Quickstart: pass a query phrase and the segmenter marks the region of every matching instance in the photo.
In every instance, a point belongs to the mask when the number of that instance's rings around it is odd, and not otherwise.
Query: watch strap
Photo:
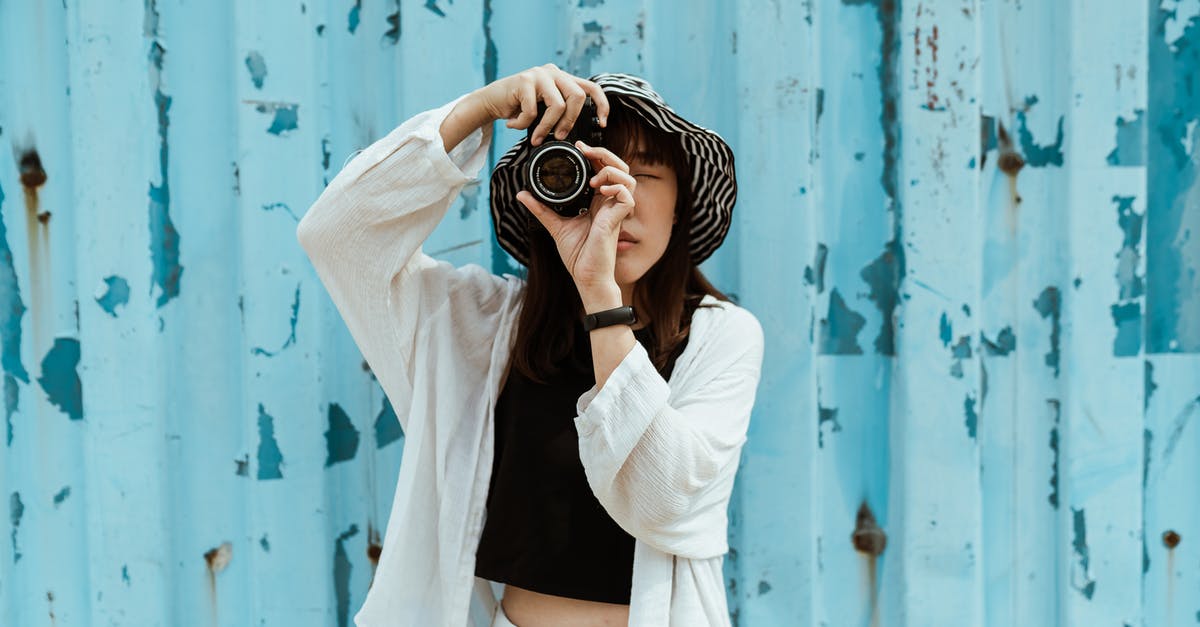
[[[624,306],[589,314],[584,319],[584,326],[586,332],[595,329],[620,324],[626,324],[631,325],[637,323],[637,316],[632,306]]]

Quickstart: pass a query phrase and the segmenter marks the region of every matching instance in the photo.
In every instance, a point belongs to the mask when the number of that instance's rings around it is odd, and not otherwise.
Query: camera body
[[[603,146],[604,135],[597,114],[595,105],[590,96],[585,99],[578,118],[565,139],[559,141],[552,133],[545,138],[540,146],[530,148],[531,152],[522,169],[524,186],[539,200],[563,217],[572,218],[587,213],[595,191],[588,182],[596,174],[590,161],[573,143],[579,139],[592,146]],[[533,132],[541,121],[547,108],[544,103],[538,102],[538,116],[527,130],[527,138],[531,141]]]

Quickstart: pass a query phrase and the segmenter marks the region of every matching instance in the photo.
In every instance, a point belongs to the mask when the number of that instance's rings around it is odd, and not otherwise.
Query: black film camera
[[[553,134],[553,128],[540,146],[533,147],[523,169],[525,187],[539,200],[565,218],[576,217],[587,213],[595,191],[588,182],[595,173],[590,161],[573,143],[579,139],[591,146],[603,146],[603,134],[592,97],[587,97],[581,109],[580,114],[566,138],[559,141]],[[542,119],[547,107],[539,101],[537,119],[528,127],[527,136],[531,141],[534,130]]]

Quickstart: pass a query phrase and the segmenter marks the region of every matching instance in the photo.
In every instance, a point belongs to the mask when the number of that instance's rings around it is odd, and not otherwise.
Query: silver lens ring
[[[534,166],[544,160],[552,151],[563,151],[577,165],[582,185],[577,185],[574,193],[567,197],[548,200],[542,197],[543,201],[558,203],[567,203],[576,198],[582,193],[587,184],[583,179],[587,169],[581,154],[567,143],[560,143],[547,146],[530,159],[527,166],[527,178],[530,182],[533,194],[543,196],[536,190],[540,189],[535,185]]]

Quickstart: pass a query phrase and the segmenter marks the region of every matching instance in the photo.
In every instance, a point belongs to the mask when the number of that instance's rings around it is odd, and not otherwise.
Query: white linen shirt
[[[510,351],[525,281],[512,275],[497,277],[475,263],[458,267],[426,256],[420,248],[465,185],[478,183],[492,137],[491,124],[476,130],[447,154],[439,127],[460,98],[412,117],[354,157],[328,185],[300,222],[296,234],[362,353],[391,402],[406,437],[394,499],[374,580],[354,622],[361,627],[489,626],[498,603],[488,581],[474,576],[475,554],[483,525],[493,460],[493,412]],[[764,337],[757,319],[744,308],[707,296],[694,314],[689,342],[677,361],[669,383],[658,374],[640,342],[624,357],[601,389],[594,386],[578,399],[576,423],[581,461],[590,487],[610,516],[635,539],[629,623],[632,627],[730,625],[722,566],[727,547],[727,509],[760,375]]]

